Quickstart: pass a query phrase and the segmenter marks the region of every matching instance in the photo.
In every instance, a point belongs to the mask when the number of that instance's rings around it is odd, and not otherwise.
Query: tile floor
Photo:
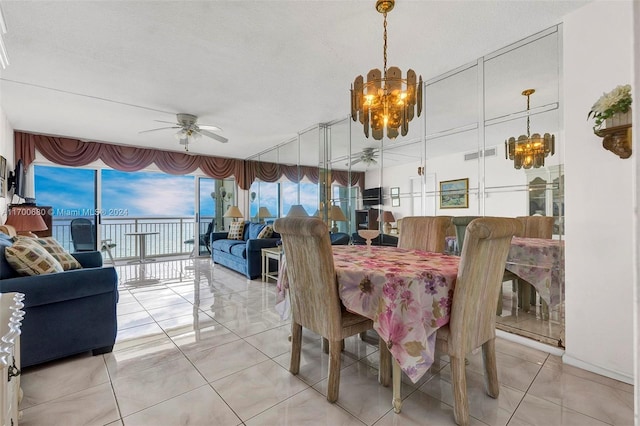
[[[113,353],[94,357],[87,354],[25,369],[22,376],[23,400],[21,425],[317,425],[452,425],[453,421],[450,369],[445,356],[416,385],[405,381],[402,388],[404,402],[402,414],[395,414],[391,408],[391,389],[380,386],[377,381],[377,348],[354,337],[347,340],[342,362],[340,396],[336,404],[326,402],[327,360],[317,335],[305,333],[300,374],[294,377],[287,371],[289,360],[289,323],[281,320],[274,310],[275,284],[246,280],[243,276],[219,266],[213,267],[207,258],[159,262],[142,266],[130,265],[117,266],[120,279],[119,332]],[[493,400],[484,393],[481,354],[470,355],[467,369],[471,422],[475,425],[633,425],[633,386],[561,364],[561,358],[498,338],[497,342],[500,396]]]

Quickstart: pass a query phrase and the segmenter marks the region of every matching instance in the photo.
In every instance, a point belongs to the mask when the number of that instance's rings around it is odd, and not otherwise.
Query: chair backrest
[[[412,249],[417,249],[426,251],[444,253],[446,245],[445,237],[451,224],[451,216],[415,216],[411,217],[404,217],[402,223],[402,231],[399,237],[398,247]]]
[[[337,232],[339,233],[334,233],[330,234],[330,240],[332,245],[348,245],[350,241],[350,237],[347,233]]]
[[[520,237],[535,238],[551,239],[553,232],[554,218],[550,216],[520,216],[516,218],[522,223],[523,227],[522,232],[516,235]]]
[[[338,293],[337,282],[328,227],[321,219],[314,217],[286,217],[275,220],[274,230],[280,234],[282,239],[289,287],[292,317],[293,321],[305,327],[324,337],[337,339],[341,338],[341,304]]]
[[[484,217],[473,220],[467,227],[454,291],[449,324],[450,331],[449,344],[449,351],[456,351],[455,355],[462,356],[495,336],[496,309],[507,257],[512,238],[521,227],[520,221],[513,218]]]
[[[16,228],[11,225],[0,225],[0,232],[1,232],[9,236],[9,237],[13,237],[17,236],[17,233],[15,229]]]
[[[210,235],[213,231],[215,227],[216,223],[215,217],[208,225],[206,230],[204,233],[200,235],[200,241],[205,244],[204,245],[208,246],[209,244],[210,239]]]
[[[94,230],[92,222],[88,219],[84,218],[77,218],[72,220],[70,225],[72,242],[74,247],[74,251],[96,251],[96,246]]]
[[[452,218],[452,222],[455,228],[455,233],[457,244],[458,253],[462,252],[466,228],[471,221],[482,216],[457,216]]]

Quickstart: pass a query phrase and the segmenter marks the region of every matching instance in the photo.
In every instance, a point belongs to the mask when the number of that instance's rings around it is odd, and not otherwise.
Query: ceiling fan
[[[152,129],[139,132],[140,133],[144,133],[169,129],[179,129],[175,135],[176,139],[178,139],[180,144],[185,146],[187,152],[189,143],[199,139],[202,134],[203,135],[216,140],[222,143],[227,143],[228,139],[212,132],[213,131],[221,131],[222,129],[216,126],[211,125],[197,124],[198,117],[194,115],[185,113],[179,113],[176,115],[177,123],[159,120],[155,120],[156,122],[173,124],[173,126]]]
[[[358,157],[346,164],[347,166],[356,164],[362,162],[368,166],[377,163],[376,159],[378,155],[377,149],[373,148],[364,148],[362,152]]]

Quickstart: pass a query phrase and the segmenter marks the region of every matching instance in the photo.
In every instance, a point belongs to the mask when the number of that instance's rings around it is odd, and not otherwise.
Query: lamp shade
[[[379,221],[386,222],[395,222],[395,218],[392,212],[390,211],[384,211]]]
[[[287,212],[287,217],[308,217],[308,215],[306,211],[302,205],[292,205],[288,213]]]
[[[339,206],[333,205],[332,204],[331,209],[329,215],[330,215],[330,219],[336,221],[345,221],[347,220],[342,210]]]
[[[244,217],[242,213],[237,206],[230,206],[223,216],[223,217],[238,218],[242,218]]]
[[[20,232],[43,231],[48,229],[48,228],[41,216],[39,207],[31,205],[33,206],[12,206],[7,217],[6,225],[10,225],[15,228],[16,232]]]
[[[260,207],[257,216],[259,218],[270,218],[274,217],[268,209],[267,207]]]

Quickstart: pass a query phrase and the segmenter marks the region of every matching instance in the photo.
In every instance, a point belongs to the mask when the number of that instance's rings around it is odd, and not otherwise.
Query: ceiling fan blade
[[[213,131],[222,131],[222,129],[220,127],[212,125],[200,124],[198,124],[198,126],[201,130],[202,129]]]
[[[160,130],[173,129],[177,129],[182,128],[178,126],[174,126],[172,127],[165,127],[161,128],[153,129],[142,131],[139,132],[139,134],[143,133],[152,132]]]
[[[362,159],[360,158],[358,158],[350,162],[351,166],[352,165],[356,164],[362,161]]]
[[[207,130],[201,129],[199,129],[198,132],[203,135],[207,136],[218,141],[222,143],[227,143],[228,139],[211,132]]]
[[[181,124],[177,123],[174,121],[171,122],[162,120],[154,120],[154,121],[162,123],[166,123],[175,125],[179,125]]]

